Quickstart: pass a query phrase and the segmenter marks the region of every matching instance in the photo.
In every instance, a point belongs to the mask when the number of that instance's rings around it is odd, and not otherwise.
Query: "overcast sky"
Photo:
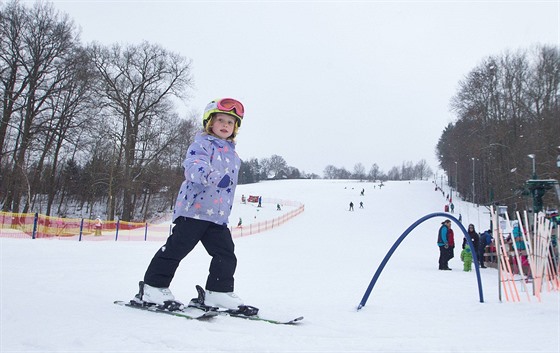
[[[435,147],[444,127],[456,118],[450,110],[450,99],[456,94],[459,82],[488,56],[501,56],[504,52],[531,48],[539,44],[558,45],[560,41],[560,1],[93,1],[53,1],[56,8],[69,14],[80,28],[83,43],[95,41],[105,44],[153,42],[191,59],[195,87],[188,102],[179,111],[202,111],[207,102],[217,97],[234,97],[244,102],[246,114],[238,139],[237,151],[242,159],[267,158],[274,154],[282,156],[289,165],[306,172],[322,175],[327,164],[353,171],[355,163],[362,163],[368,172],[374,162],[385,172],[407,161],[417,162],[423,158],[436,171]]]

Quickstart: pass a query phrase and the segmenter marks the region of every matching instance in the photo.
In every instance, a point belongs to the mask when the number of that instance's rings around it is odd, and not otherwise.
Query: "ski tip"
[[[305,317],[301,316],[294,319],[285,321],[281,320],[271,320],[264,318],[262,318],[262,321],[266,321],[271,323],[285,325],[297,325],[301,323],[301,320],[302,322],[304,318]]]
[[[305,317],[301,316],[297,318],[293,320],[292,319],[292,323],[297,323],[301,322],[304,318]]]

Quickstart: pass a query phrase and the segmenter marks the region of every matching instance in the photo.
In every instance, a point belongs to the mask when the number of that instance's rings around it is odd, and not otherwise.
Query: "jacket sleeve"
[[[205,186],[209,184],[215,184],[219,182],[222,177],[221,173],[215,171],[212,166],[213,146],[210,144],[197,143],[195,142],[188,148],[187,155],[183,163],[184,169],[185,180]]]
[[[448,242],[448,238],[447,233],[448,235],[448,229],[447,227],[443,227],[442,230],[442,240],[446,245]]]

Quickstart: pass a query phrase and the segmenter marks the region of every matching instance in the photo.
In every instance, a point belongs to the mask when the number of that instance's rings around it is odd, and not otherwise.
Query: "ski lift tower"
[[[531,193],[533,201],[533,210],[534,214],[535,214],[543,210],[543,203],[542,199],[546,191],[551,189],[555,189],[557,196],[560,202],[560,189],[559,185],[558,180],[554,179],[538,179],[535,168],[535,154],[531,154],[527,156],[533,160],[533,172],[532,179],[526,181],[526,187]],[[560,154],[557,159],[557,165],[560,169]]]

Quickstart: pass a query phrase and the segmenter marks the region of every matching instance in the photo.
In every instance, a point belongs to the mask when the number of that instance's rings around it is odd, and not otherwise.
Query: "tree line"
[[[113,220],[117,212],[124,221],[139,217],[135,212],[146,209],[152,195],[177,184],[176,159],[183,154],[195,131],[193,119],[181,119],[173,109],[172,98],[184,99],[192,84],[191,64],[189,60],[158,45],[146,42],[136,45],[119,45],[106,46],[95,43],[81,45],[75,24],[67,15],[57,12],[51,3],[37,2],[30,8],[15,0],[4,4],[0,9],[0,83],[2,110],[0,130],[0,198],[3,211],[28,212],[37,204],[46,205],[42,212],[48,214],[63,214],[64,200],[74,198],[82,204],[89,205],[103,194],[106,201],[108,218]],[[58,198],[58,209],[52,211]]]
[[[0,7],[0,84],[2,111],[0,131],[0,202],[3,211],[20,212],[39,211],[43,214],[65,216],[70,204],[87,214],[93,215],[95,204],[103,203],[107,219],[144,220],[154,212],[153,205],[159,205],[158,213],[172,207],[179,187],[184,178],[180,162],[201,125],[195,113],[179,118],[171,99],[185,99],[192,85],[191,61],[158,45],[146,42],[136,45],[101,45],[97,43],[81,45],[74,22],[67,15],[57,12],[51,3],[38,2],[29,8],[16,1],[11,1]],[[243,164],[240,183],[252,182],[271,177],[300,177],[299,170],[290,166],[279,156],[251,161]]]
[[[449,124],[442,133],[436,148],[441,167],[447,174],[451,186],[455,187],[463,198],[479,204],[496,204],[507,205],[511,211],[532,208],[525,181],[534,177],[541,179],[559,179],[557,160],[560,153],[560,116],[559,95],[560,71],[559,48],[555,46],[537,45],[532,48],[487,57],[461,81],[457,92],[451,101],[451,107],[456,116],[455,122]],[[552,192],[546,195],[550,204],[558,205],[556,195]]]
[[[374,181],[379,180],[383,181],[390,180],[425,180],[432,176],[433,172],[425,160],[423,159],[415,164],[411,161],[403,162],[401,166],[394,166],[386,173],[382,171],[378,165],[375,162],[366,173],[366,167],[361,163],[355,164],[353,171],[349,171],[343,167],[339,168],[329,164],[324,171],[324,179],[350,179]]]

